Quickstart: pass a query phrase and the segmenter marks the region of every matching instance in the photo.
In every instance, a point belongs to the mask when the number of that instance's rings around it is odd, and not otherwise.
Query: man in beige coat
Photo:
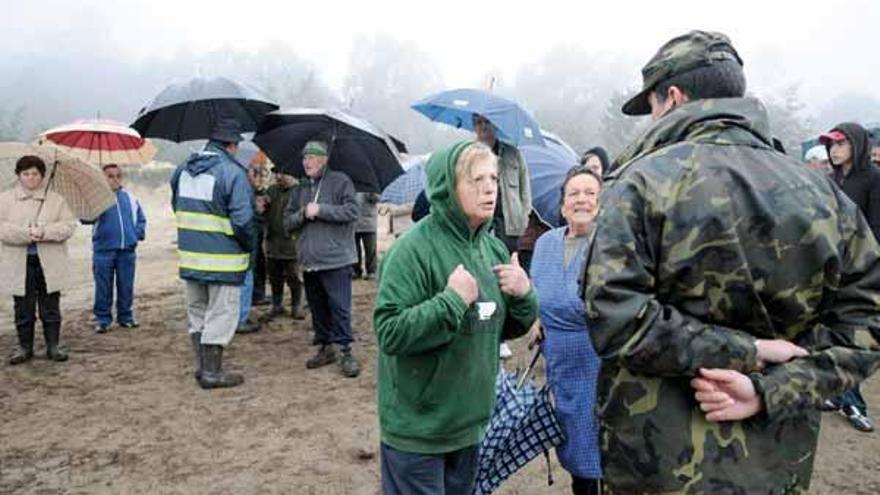
[[[42,322],[48,358],[54,361],[66,361],[68,356],[59,346],[61,323],[60,292],[66,285],[65,274],[69,265],[66,242],[76,229],[77,220],[63,198],[55,192],[46,190],[42,183],[46,172],[46,165],[38,156],[25,156],[18,160],[15,171],[19,181],[13,189],[0,193],[0,271],[6,278],[6,283],[0,285],[12,293],[14,300],[15,321],[20,347],[9,359],[10,364],[20,364],[33,358],[33,342],[37,308]]]

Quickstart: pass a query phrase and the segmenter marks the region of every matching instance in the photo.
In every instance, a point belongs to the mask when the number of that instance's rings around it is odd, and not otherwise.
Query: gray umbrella
[[[232,118],[240,123],[244,132],[255,131],[263,115],[280,107],[260,91],[248,85],[223,77],[197,77],[187,81],[174,83],[164,89],[140,111],[132,127],[140,132],[142,136],[166,139],[177,142],[201,139],[207,139],[215,123],[221,119]]]

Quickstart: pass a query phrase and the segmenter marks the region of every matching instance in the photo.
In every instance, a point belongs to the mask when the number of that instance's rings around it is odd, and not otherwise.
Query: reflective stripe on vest
[[[185,211],[176,211],[177,223],[177,227],[181,229],[204,232],[214,232],[232,236],[234,233],[229,218],[215,215]]]
[[[225,254],[203,253],[188,251],[178,250],[179,258],[179,268],[209,272],[218,272],[225,273],[242,272],[246,271],[249,265],[250,257],[249,253],[231,254]]]

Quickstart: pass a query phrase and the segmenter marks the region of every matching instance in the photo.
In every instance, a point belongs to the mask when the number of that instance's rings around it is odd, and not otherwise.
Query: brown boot
[[[336,353],[332,345],[326,344],[321,346],[318,352],[306,362],[306,367],[309,369],[314,369],[334,363],[337,358]]]

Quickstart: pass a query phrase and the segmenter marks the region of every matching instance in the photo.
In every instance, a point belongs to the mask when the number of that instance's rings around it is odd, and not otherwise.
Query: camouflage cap
[[[717,32],[695,31],[676,37],[664,44],[642,69],[643,83],[643,89],[623,105],[622,112],[627,115],[648,115],[651,111],[648,101],[648,94],[659,83],[672,77],[697,68],[710,66],[715,63],[725,61],[735,61],[742,67],[743,62],[726,35]]]

